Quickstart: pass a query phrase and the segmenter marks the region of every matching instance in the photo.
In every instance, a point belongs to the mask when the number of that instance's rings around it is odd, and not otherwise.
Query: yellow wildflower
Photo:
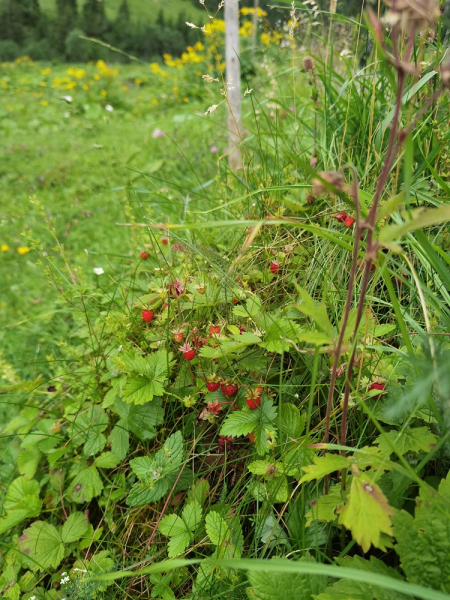
[[[17,250],[18,254],[21,255],[28,254],[26,253],[30,252],[31,248],[27,247],[18,247]]]
[[[42,106],[47,106],[49,105],[48,101],[44,100],[41,100],[40,103]]]
[[[0,251],[3,252],[7,252],[9,250],[9,246],[5,244],[1,244],[3,245],[0,245]]]

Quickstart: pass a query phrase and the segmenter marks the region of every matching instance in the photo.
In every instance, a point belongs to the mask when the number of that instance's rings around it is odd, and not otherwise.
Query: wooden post
[[[230,152],[228,156],[229,164],[230,168],[234,170],[242,167],[242,162],[238,146],[240,139],[240,133],[239,126],[241,118],[241,89],[240,68],[239,55],[240,57],[239,40],[239,4],[238,0],[225,0],[224,10],[225,12],[225,42],[226,70],[227,86],[229,83],[229,88],[227,93],[228,101],[228,129]]]

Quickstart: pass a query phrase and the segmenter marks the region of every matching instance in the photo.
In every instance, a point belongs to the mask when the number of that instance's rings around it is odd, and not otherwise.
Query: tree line
[[[163,10],[159,11],[155,22],[147,23],[132,14],[127,0],[122,0],[114,19],[108,19],[105,9],[106,0],[56,0],[56,10],[53,17],[41,9],[39,0],[0,0],[0,61],[13,60],[19,56],[26,54],[35,60],[57,59],[72,62],[82,62],[93,59],[108,58],[110,51],[105,47],[80,39],[80,35],[98,39],[145,60],[168,53],[178,57],[188,45],[194,43],[199,37],[198,31],[186,27],[187,15],[181,12],[173,19],[167,18]],[[121,54],[116,54],[113,59],[120,60]]]

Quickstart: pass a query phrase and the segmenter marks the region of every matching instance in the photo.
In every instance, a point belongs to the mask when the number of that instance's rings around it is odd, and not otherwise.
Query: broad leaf
[[[366,553],[372,545],[378,548],[383,548],[380,539],[382,533],[393,536],[391,518],[393,511],[378,485],[368,480],[365,474],[352,477],[352,482],[347,504],[340,510],[339,522],[351,531],[353,537]]]
[[[111,444],[111,450],[117,458],[121,461],[125,459],[127,455],[129,448],[129,432],[127,426],[127,421],[121,418],[112,430],[109,436],[109,441]]]
[[[42,501],[36,496],[31,495],[29,496],[25,496],[21,501],[16,504],[14,508],[9,511],[5,517],[0,518],[0,535],[11,530],[11,529],[26,519],[37,516],[40,514],[42,507]]]
[[[300,483],[311,481],[317,479],[322,479],[323,477],[341,469],[347,468],[349,465],[349,460],[346,458],[336,454],[331,454],[329,453],[322,457],[315,456],[314,460],[314,464],[303,467],[301,468],[306,474],[301,478]]]
[[[101,493],[103,489],[103,484],[95,465],[89,466],[85,463],[80,464],[74,464],[71,469],[70,475],[72,479],[68,489],[68,494],[71,500],[78,503],[83,503],[88,502]]]
[[[25,476],[27,479],[31,479],[35,474],[41,457],[41,453],[35,449],[31,449],[29,450],[24,450],[18,455],[17,459],[18,469],[20,474]]]
[[[19,549],[25,555],[24,560],[32,571],[49,569],[50,567],[57,568],[64,557],[64,545],[60,534],[54,525],[41,521],[36,521],[27,529],[23,533],[19,540]]]
[[[94,462],[94,466],[101,468],[115,468],[120,462],[119,458],[112,452],[105,452],[96,458]]]
[[[410,597],[400,593],[373,585],[346,579],[340,579],[331,585],[322,593],[315,597],[315,600],[405,600]],[[386,566],[383,562],[372,556],[369,561],[357,556],[346,556],[345,558],[335,560],[339,565],[343,567],[365,571],[401,580],[401,576],[396,570]]]
[[[298,574],[290,573],[287,577],[287,574],[268,571],[263,572],[255,571],[249,571],[247,575],[250,586],[246,591],[250,600],[310,600],[325,589],[328,583],[328,578],[324,576],[303,574]],[[308,555],[300,559],[301,561],[316,562],[313,558]]]
[[[421,488],[420,496],[417,500],[414,517],[403,510],[396,512],[393,518],[394,532],[397,542],[395,549],[400,558],[402,568],[410,582],[430,587],[450,594],[450,563],[448,559],[450,555],[450,520],[449,516],[450,494],[450,472],[446,479],[441,481],[438,492]]]
[[[79,540],[84,536],[88,529],[88,523],[83,513],[79,512],[74,512],[70,514],[67,520],[62,527],[61,536],[63,543],[71,543]]]
[[[337,519],[336,509],[343,504],[343,501],[341,489],[341,485],[339,484],[334,486],[330,489],[328,494],[323,495],[310,503],[311,509],[305,514],[306,520],[306,526],[309,527],[313,521],[331,522]]]
[[[392,430],[379,436],[373,443],[378,444],[381,453],[390,455],[395,450],[403,455],[410,451],[417,452],[428,452],[433,448],[437,441],[436,436],[431,433],[427,427],[410,428],[403,431]]]

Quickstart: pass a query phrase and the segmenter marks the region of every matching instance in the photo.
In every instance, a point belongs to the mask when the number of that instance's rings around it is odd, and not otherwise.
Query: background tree
[[[108,23],[105,11],[105,4],[103,1],[95,0],[85,0],[83,7],[83,29],[87,36],[103,39],[108,29]]]
[[[64,54],[65,52],[65,43],[68,35],[76,26],[78,19],[77,0],[56,0],[56,22],[55,26],[56,46],[59,53]]]

